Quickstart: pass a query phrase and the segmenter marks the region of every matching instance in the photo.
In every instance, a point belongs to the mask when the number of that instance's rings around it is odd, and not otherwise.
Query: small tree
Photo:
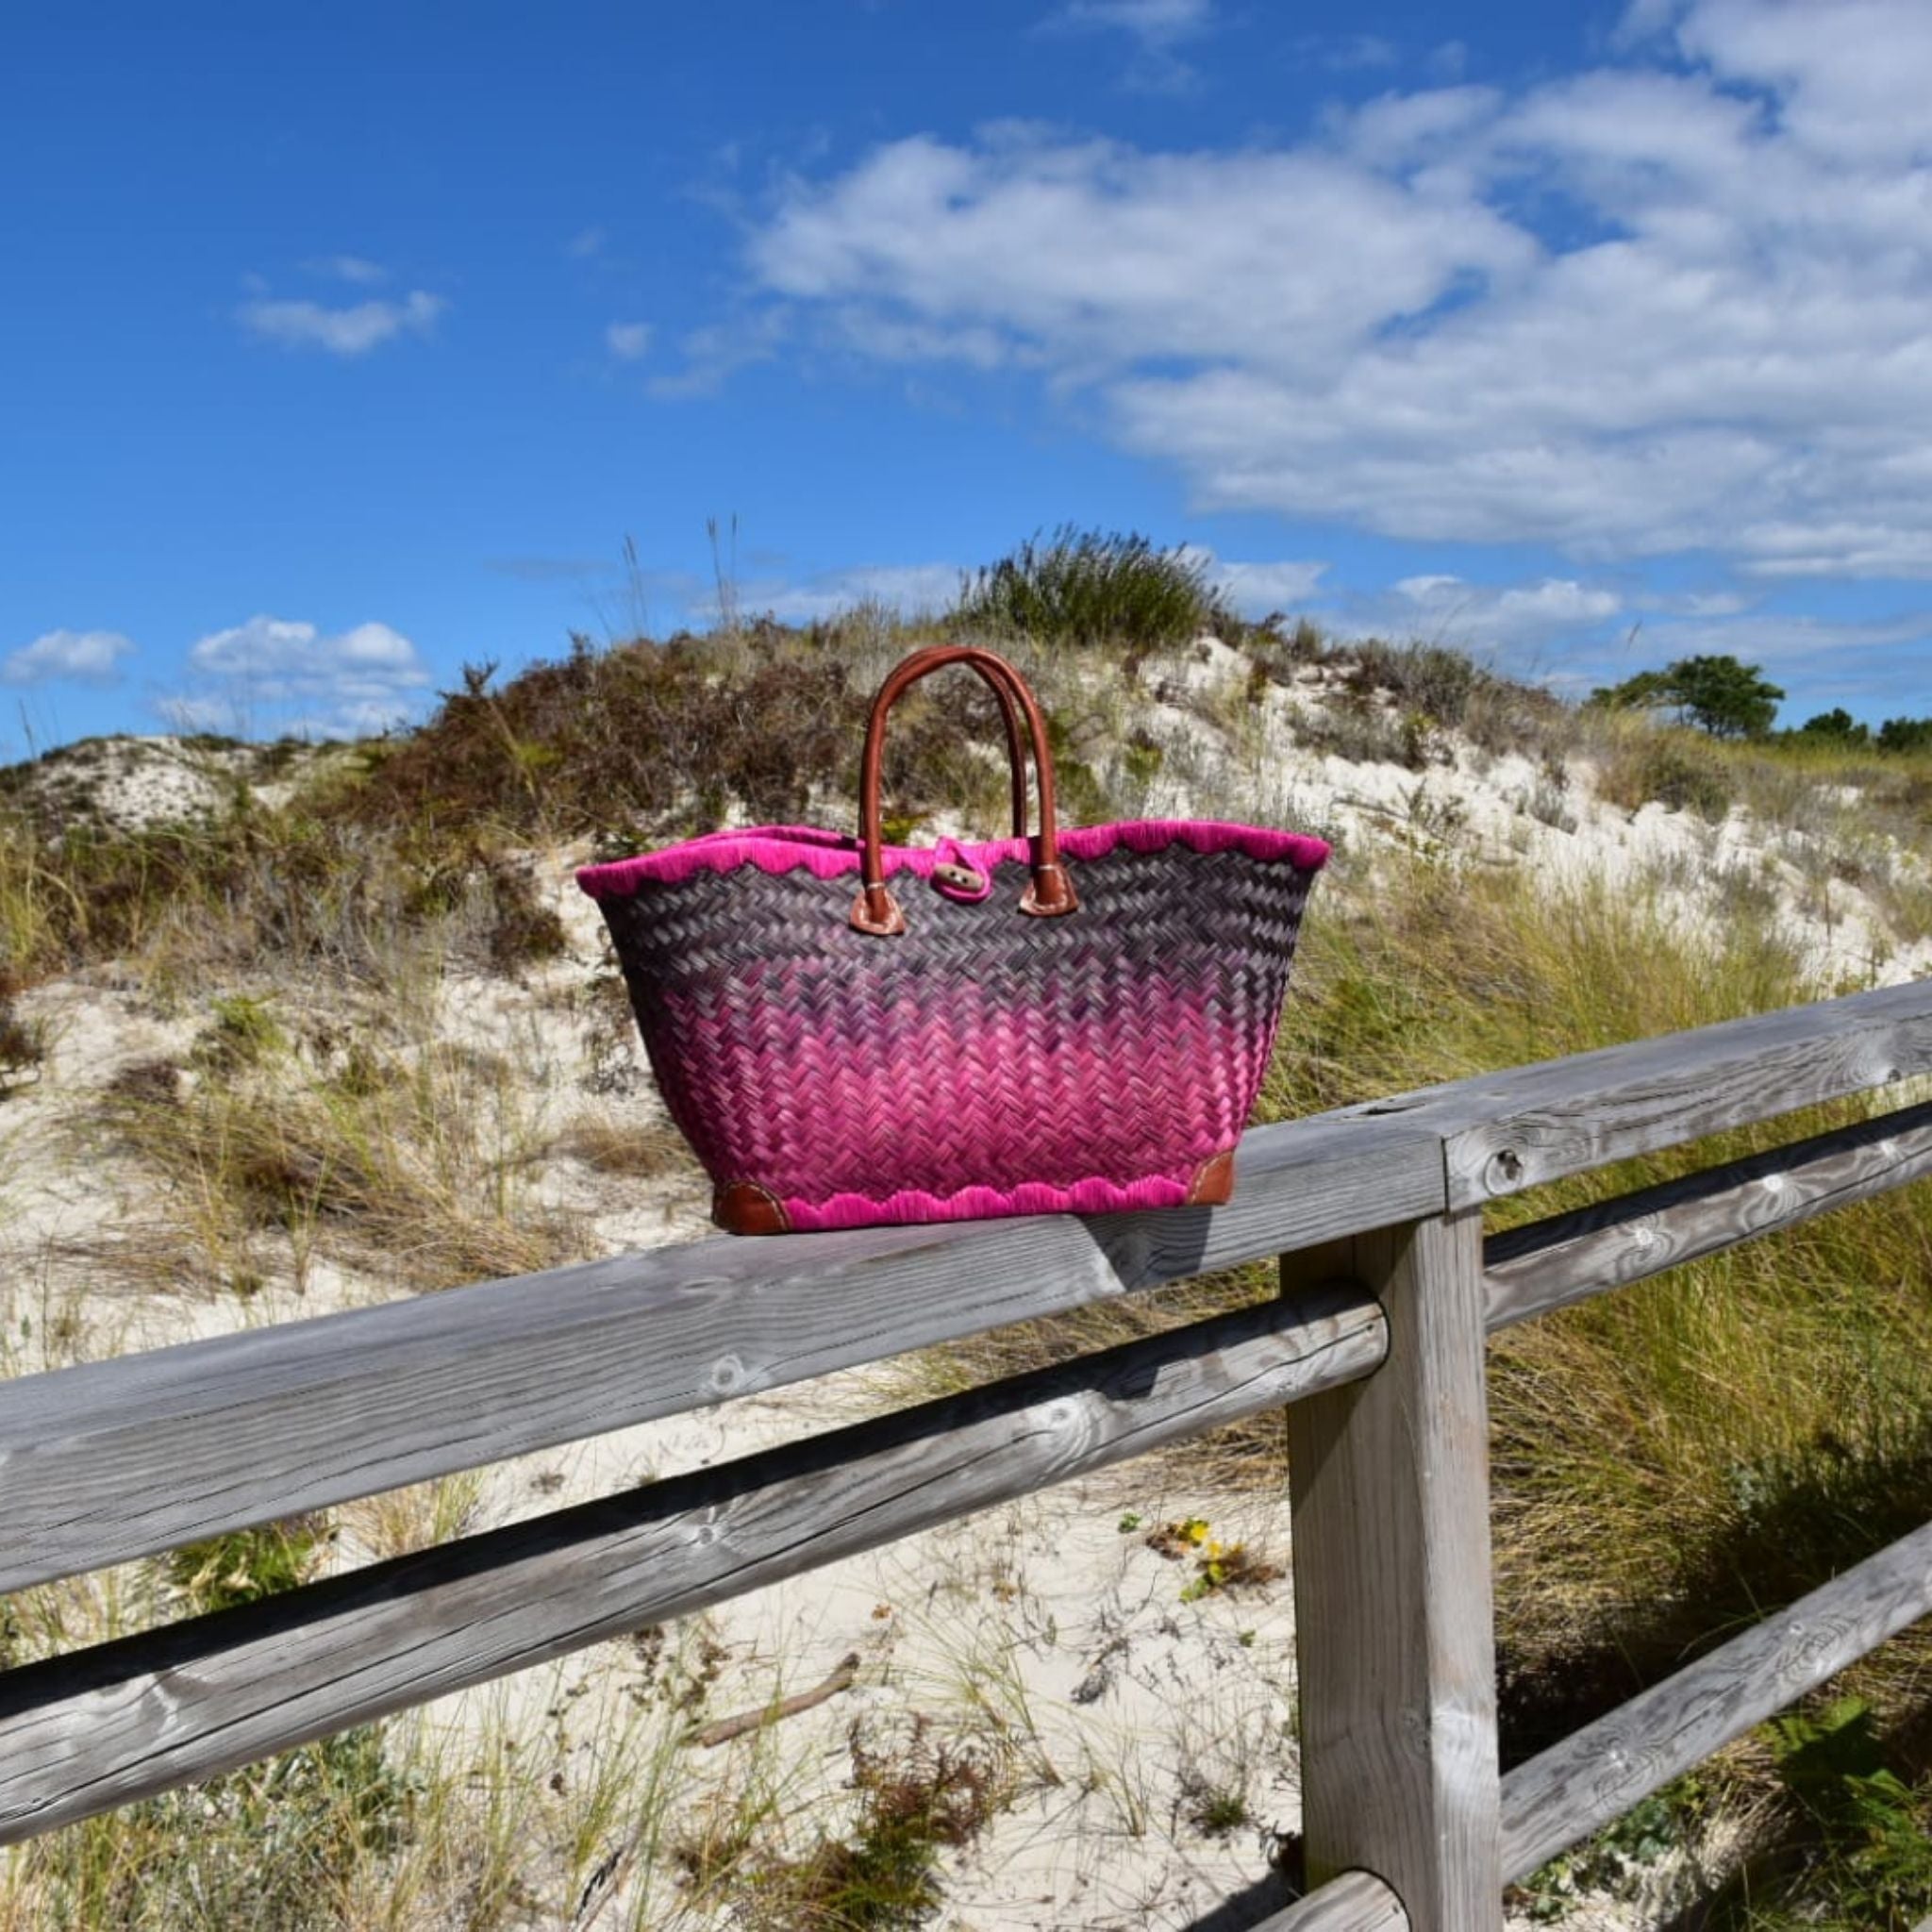
[[[1621,684],[1592,691],[1591,702],[1619,708],[1671,708],[1683,720],[1717,738],[1757,738],[1768,733],[1775,718],[1777,705],[1787,694],[1763,677],[1760,666],[1744,664],[1731,656],[1701,656],[1674,661],[1663,670],[1641,673]]]
[[[1670,667],[1680,705],[1692,723],[1715,738],[1759,738],[1770,730],[1786,691],[1764,679],[1759,666],[1746,665],[1730,656],[1702,656],[1680,661]]]
[[[1879,751],[1895,754],[1932,752],[1932,718],[1912,719],[1902,717],[1884,721],[1877,735],[1876,744]]]
[[[1869,743],[1872,733],[1867,725],[1854,719],[1844,708],[1837,707],[1830,711],[1815,715],[1803,724],[1798,735],[1828,741],[1849,747],[1862,747]]]

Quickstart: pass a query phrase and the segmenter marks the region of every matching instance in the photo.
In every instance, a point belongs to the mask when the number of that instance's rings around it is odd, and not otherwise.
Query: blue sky
[[[1868,718],[1932,710],[1932,16],[1923,0],[1648,0],[1607,6],[1270,6],[1252,0],[434,8],[394,1],[318,10],[69,6],[17,17],[0,59],[0,235],[10,268],[0,320],[0,757],[105,729],[356,730],[421,714],[466,659],[517,664],[567,644],[707,620],[713,592],[707,517],[737,521],[735,575],[743,608],[808,617],[867,594],[942,605],[966,568],[1063,519],[1198,546],[1247,608],[1304,611],[1330,627],[1443,640],[1574,687],[1702,649],[1759,659],[1792,694],[1787,717],[1839,702]]]

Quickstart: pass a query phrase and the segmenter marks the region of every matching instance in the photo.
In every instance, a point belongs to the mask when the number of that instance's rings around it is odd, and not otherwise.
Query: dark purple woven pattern
[[[1025,866],[1000,865],[989,899],[963,905],[905,879],[906,935],[879,940],[849,928],[854,879],[744,869],[641,885],[633,897],[603,901],[652,1064],[673,1115],[718,1182],[753,1181],[784,1200],[883,1199],[910,1189],[945,1198],[966,1189],[1179,1176],[1235,1143],[1265,1069],[1312,872],[1231,851],[1199,853],[1178,843],[1145,854],[1124,847],[1074,867],[1079,910],[1056,919],[1019,914]]]

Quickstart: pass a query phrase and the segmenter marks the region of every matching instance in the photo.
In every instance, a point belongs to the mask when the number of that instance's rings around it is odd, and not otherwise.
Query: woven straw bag
[[[1224,1201],[1233,1184],[1233,1152],[1269,1059],[1307,893],[1329,849],[1317,838],[1219,822],[1142,821],[1059,830],[1047,734],[1034,694],[1004,658],[971,646],[917,651],[890,674],[872,706],[861,769],[859,835],[790,825],[721,832],[576,874],[604,911],[665,1103],[715,1182],[714,1218],[728,1230],[758,1233],[1062,1211],[1091,1212]],[[910,683],[954,663],[975,670],[999,697],[1013,772],[1013,837],[912,850],[881,843],[880,769],[889,711]],[[1028,837],[1025,740],[1030,739],[1039,827]]]

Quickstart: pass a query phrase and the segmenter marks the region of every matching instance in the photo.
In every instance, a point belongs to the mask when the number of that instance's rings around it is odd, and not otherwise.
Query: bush
[[[125,958],[179,934],[198,960],[227,958],[240,966],[267,958],[301,964],[328,962],[357,973],[372,969],[372,942],[401,915],[408,887],[393,853],[302,812],[247,812],[207,824],[159,825],[132,833],[77,822],[48,841],[25,836],[0,853],[0,895],[9,887],[33,909],[15,955],[19,971],[49,971],[105,958]]]
[[[11,991],[0,980],[0,1093],[4,1093],[15,1076],[38,1069],[45,1058],[44,1031],[37,1024],[22,1020],[15,1011]]]
[[[1378,640],[1367,640],[1353,647],[1357,664],[1350,682],[1360,689],[1393,693],[1402,708],[1421,713],[1428,720],[1449,728],[1461,724],[1473,695],[1489,677],[1467,655],[1438,646],[1416,643],[1399,647]]]
[[[1392,763],[1412,771],[1422,771],[1437,759],[1441,748],[1428,718],[1418,709],[1399,715],[1381,710],[1367,692],[1353,693],[1333,708],[1300,712],[1295,728],[1300,741],[1311,749],[1354,763]]]
[[[1800,1885],[1791,1889],[1829,1897],[1850,1925],[1890,1928],[1917,1925],[1932,1905],[1932,1840],[1926,1834],[1932,1789],[1909,1787],[1888,1762],[1874,1729],[1872,1707],[1860,1697],[1840,1699],[1821,1711],[1798,1711],[1771,1723],[1782,1782],[1799,1808],[1813,1839]]]
[[[569,1216],[532,1198],[523,1179],[541,1132],[524,1110],[507,1062],[440,1041],[406,1057],[382,1054],[360,1039],[311,1044],[308,1061],[285,1046],[258,1067],[227,1061],[229,1028],[219,1019],[200,1055],[203,1075],[184,1094],[175,1078],[152,1069],[113,1083],[95,1106],[98,1126],[192,1205],[189,1279],[222,1280],[244,1293],[257,1285],[252,1244],[260,1235],[280,1234],[292,1242],[299,1268],[318,1250],[424,1287],[532,1273],[580,1252],[580,1232]]]
[[[1714,823],[1723,820],[1735,797],[1734,776],[1723,758],[1683,734],[1656,732],[1619,741],[1606,761],[1599,782],[1599,795],[1632,811],[1654,800],[1674,810],[1691,809]]]
[[[824,1839],[798,1860],[771,1859],[745,1875],[753,1909],[748,1920],[777,1932],[912,1932],[935,1915],[942,1903],[937,1867],[941,1851],[973,1844],[1010,1798],[1011,1772],[999,1750],[928,1744],[925,1721],[921,1718],[903,1756],[869,1750],[854,1725],[849,1743],[859,1816],[850,1840]]]
[[[360,824],[405,827],[425,842],[488,834],[534,840],[600,836],[616,850],[739,822],[799,822],[828,791],[853,798],[872,689],[856,686],[829,634],[792,632],[766,624],[727,639],[675,638],[661,646],[641,640],[598,652],[579,638],[564,659],[535,662],[500,690],[491,690],[493,666],[473,667],[430,720],[393,751],[339,808]],[[1004,735],[991,693],[963,675],[937,699],[925,685],[908,694],[887,741],[883,780],[890,809],[906,816],[936,807],[993,807],[1004,792]]]
[[[1883,721],[1875,741],[1877,749],[1888,754],[1907,755],[1932,752],[1932,718],[1914,719],[1901,717]]]
[[[1550,691],[1500,676],[1457,650],[1419,642],[1399,645],[1370,638],[1325,651],[1325,661],[1345,668],[1346,688],[1362,707],[1372,705],[1378,693],[1392,697],[1397,710],[1426,724],[1461,732],[1479,748],[1492,754],[1547,755],[1567,742],[1574,729],[1574,713]]]
[[[964,580],[955,620],[1056,644],[1089,646],[1119,641],[1149,648],[1183,644],[1208,630],[1241,630],[1239,621],[1208,584],[1204,564],[1182,546],[1158,551],[1142,535],[1079,531],[1069,525],[1021,544],[1012,554]]]
[[[1268,682],[1291,686],[1299,668],[1322,661],[1328,650],[1321,631],[1305,616],[1291,624],[1284,613],[1272,613],[1258,624],[1244,626],[1238,644],[1250,660],[1249,703],[1257,703]]]
[[[1807,720],[1797,733],[1788,735],[1818,741],[1846,749],[1862,748],[1870,744],[1872,736],[1868,726],[1853,718],[1841,706],[1829,711],[1817,714]]]

